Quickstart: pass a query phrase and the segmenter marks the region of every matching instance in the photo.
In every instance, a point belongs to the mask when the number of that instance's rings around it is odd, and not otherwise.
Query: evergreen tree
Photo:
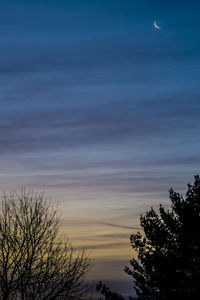
[[[108,287],[100,281],[97,285],[96,288],[96,290],[102,294],[105,298],[105,300],[124,300],[124,298],[120,295],[116,293],[111,291],[109,287]]]
[[[171,202],[171,210],[166,210],[161,204],[158,213],[152,208],[145,215],[140,217],[140,222],[144,232],[143,235],[139,232],[130,236],[130,240],[132,247],[137,253],[137,258],[134,258],[130,261],[131,267],[125,267],[125,272],[132,276],[135,284],[136,292],[138,296],[137,300],[145,300],[149,299],[158,300],[171,300],[175,299],[188,300],[196,300],[200,299],[200,180],[199,176],[195,176],[195,180],[193,185],[188,184],[188,189],[185,197],[171,189],[170,188],[169,195]]]

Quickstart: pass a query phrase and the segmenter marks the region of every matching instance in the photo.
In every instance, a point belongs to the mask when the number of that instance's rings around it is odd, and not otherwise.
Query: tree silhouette
[[[97,285],[96,288],[96,290],[102,294],[104,297],[105,295],[105,300],[124,300],[124,298],[120,295],[116,293],[111,291],[109,287],[108,287],[100,281]]]
[[[135,284],[138,300],[145,300],[149,299],[160,300],[171,300],[175,299],[188,300],[195,300],[200,299],[200,181],[199,176],[195,176],[194,185],[188,184],[188,188],[185,198],[179,194],[170,189],[169,194],[171,201],[171,209],[166,211],[161,204],[158,214],[153,208],[140,218],[140,222],[144,232],[143,236],[140,232],[131,235],[130,240],[132,247],[137,253],[138,258],[133,258],[130,262],[132,268],[126,267],[125,272],[132,276]]]
[[[43,195],[39,195],[32,193],[25,193],[25,191],[19,194],[4,195],[0,215],[0,299],[20,299],[24,300],[31,299],[39,300],[68,299],[79,299],[87,293],[88,288],[84,281],[84,276],[90,267],[89,261],[83,252],[76,253],[69,243],[59,231],[60,227],[57,211],[53,209]]]

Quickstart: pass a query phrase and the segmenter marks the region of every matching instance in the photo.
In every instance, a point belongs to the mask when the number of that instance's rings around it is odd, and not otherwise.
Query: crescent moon
[[[162,28],[158,26],[155,20],[154,23],[154,27],[159,30],[160,29]]]

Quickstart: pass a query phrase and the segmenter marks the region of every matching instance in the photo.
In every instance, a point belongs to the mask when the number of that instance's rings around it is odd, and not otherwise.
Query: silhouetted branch
[[[59,234],[60,225],[57,216],[57,211],[52,208],[42,194],[27,193],[24,191],[20,194],[4,195],[2,203],[2,210],[0,216],[0,292],[2,299],[44,299],[48,300],[52,299],[79,299],[88,293],[88,287],[84,282],[84,276],[91,266],[84,252],[76,252],[62,234]]]

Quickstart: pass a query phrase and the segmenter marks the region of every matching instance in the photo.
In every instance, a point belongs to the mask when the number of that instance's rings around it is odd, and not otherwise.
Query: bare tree
[[[60,232],[60,224],[57,211],[51,207],[49,202],[45,199],[43,194],[27,193],[24,191],[19,194],[4,195],[0,215],[0,293],[1,299],[20,299],[24,300],[31,299],[43,299],[47,300],[56,299],[80,299],[87,294],[88,288],[85,282],[85,274],[90,268],[90,263],[84,252],[78,252],[73,249],[70,244]]]

